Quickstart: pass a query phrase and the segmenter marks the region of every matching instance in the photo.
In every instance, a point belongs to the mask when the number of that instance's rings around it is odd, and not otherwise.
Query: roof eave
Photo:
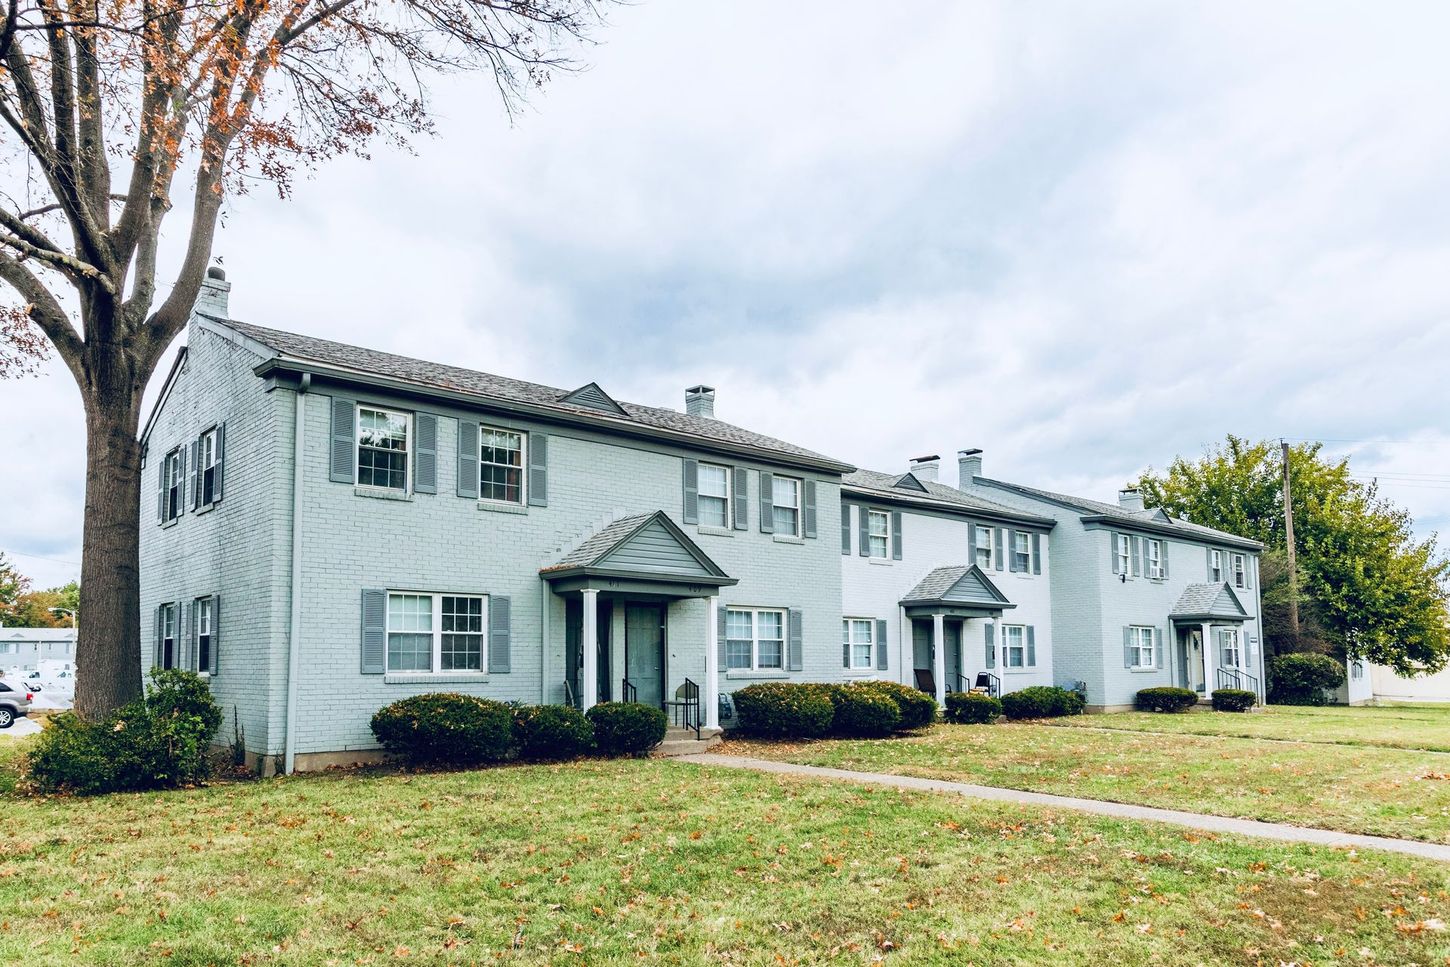
[[[1031,525],[1046,530],[1052,530],[1058,522],[1054,519],[1030,514],[971,507],[928,495],[915,496],[902,492],[889,492],[852,484],[842,483],[842,492],[870,498],[885,503],[898,503],[904,505],[946,511],[966,517],[987,519]]]
[[[1084,524],[1095,523],[1107,524],[1117,528],[1140,530],[1170,536],[1205,545],[1223,545],[1251,551],[1262,551],[1263,545],[1259,542],[1218,531],[1208,534],[1187,533],[1169,524],[1151,521],[1124,520],[1110,515],[1097,513],[1085,514],[1080,518]]]
[[[540,576],[549,582],[582,577],[615,578],[639,581],[721,587],[738,585],[738,579],[722,575],[675,575],[662,572],[633,570],[592,565],[540,570]]]

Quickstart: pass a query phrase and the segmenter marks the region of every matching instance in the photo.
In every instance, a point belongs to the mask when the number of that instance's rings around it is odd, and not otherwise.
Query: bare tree
[[[142,394],[164,351],[186,325],[210,259],[217,221],[227,196],[262,178],[286,195],[292,174],[343,153],[363,154],[378,137],[398,144],[431,130],[426,80],[444,72],[481,71],[491,78],[509,114],[556,68],[570,68],[566,49],[599,23],[593,0],[111,0],[0,0],[0,150],[7,192],[0,192],[0,277],[18,297],[0,316],[0,376],[32,370],[45,353],[41,332],[68,367],[81,391],[88,434],[80,612],[78,711],[95,717],[129,700],[140,691],[139,562],[140,451],[138,433]],[[190,206],[185,249],[159,288],[158,238],[178,192]]]

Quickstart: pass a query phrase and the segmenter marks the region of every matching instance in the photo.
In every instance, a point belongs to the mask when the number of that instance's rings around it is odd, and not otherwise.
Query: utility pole
[[[1289,611],[1291,632],[1297,649],[1300,632],[1296,554],[1293,521],[1293,509],[1291,491],[1290,446],[1281,438],[1283,489],[1283,501],[1285,521],[1288,574],[1289,580]]]

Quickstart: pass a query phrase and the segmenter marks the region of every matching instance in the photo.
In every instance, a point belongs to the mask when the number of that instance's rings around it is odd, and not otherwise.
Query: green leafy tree
[[[16,568],[0,550],[0,624],[16,625],[15,616],[17,605],[21,597],[29,591],[30,580]]]
[[[1269,441],[1250,441],[1232,436],[1199,459],[1175,458],[1164,474],[1149,470],[1137,482],[1147,504],[1197,523],[1249,537],[1266,544],[1260,571],[1266,641],[1274,652],[1329,651],[1386,665],[1403,674],[1440,670],[1450,663],[1450,558],[1437,547],[1437,536],[1415,540],[1410,513],[1379,495],[1375,486],[1352,479],[1348,460],[1329,461],[1318,442],[1291,446],[1289,456],[1297,560],[1300,635],[1294,636],[1287,617],[1292,594],[1283,517],[1283,458],[1279,446]]]

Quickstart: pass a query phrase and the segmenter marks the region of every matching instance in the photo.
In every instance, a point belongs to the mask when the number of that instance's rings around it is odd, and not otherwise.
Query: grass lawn
[[[1171,733],[1183,733],[1275,739],[1443,751],[1450,752],[1450,704],[1367,707],[1335,707],[1311,708],[1272,705],[1250,714],[1233,714],[1198,711],[1177,715],[1132,712],[1069,717],[1053,721],[1054,725]]]
[[[792,745],[732,740],[721,751],[831,767],[965,781],[973,783],[1437,842],[1450,842],[1450,754],[1373,747],[1284,742],[1202,735],[1172,735],[1027,724],[988,726],[939,725],[920,736],[876,741],[824,741]],[[1164,716],[1157,719],[1176,721],[1194,716]]]
[[[1175,828],[919,794],[642,760],[439,774],[340,773],[164,793],[71,800],[7,800],[0,858],[0,956],[24,964],[156,964],[657,963],[930,963],[1347,963],[1442,964],[1450,954],[1450,866],[1415,859],[1200,836]]]

